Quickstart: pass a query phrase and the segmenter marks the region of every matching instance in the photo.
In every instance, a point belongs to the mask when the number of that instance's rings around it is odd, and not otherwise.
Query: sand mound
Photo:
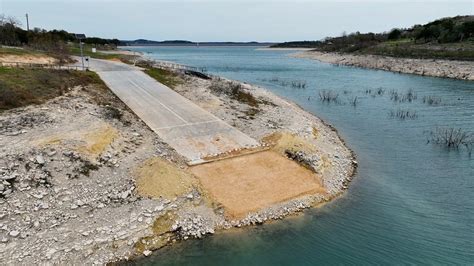
[[[154,198],[159,198],[160,196],[169,199],[173,199],[173,198],[190,192],[194,186],[196,186],[197,182],[196,178],[190,174],[178,168],[167,161],[157,157],[148,160],[136,169],[134,171],[138,192],[142,196]]]

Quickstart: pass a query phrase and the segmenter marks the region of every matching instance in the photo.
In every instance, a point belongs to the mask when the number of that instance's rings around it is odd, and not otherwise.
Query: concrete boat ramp
[[[274,151],[261,148],[259,143],[254,139],[244,134],[157,81],[145,74],[141,69],[118,62],[91,59],[90,65],[99,75],[113,92],[137,115],[166,142],[179,153],[187,158],[190,166],[189,171],[199,178],[201,184],[210,194],[212,198],[224,206],[226,215],[230,219],[241,219],[249,214],[285,201],[307,195],[326,193],[320,177],[308,169]],[[234,150],[258,147],[258,148],[235,152]],[[213,157],[216,153],[224,155]]]
[[[179,153],[188,159],[191,165],[205,162],[205,157],[223,153],[236,149],[252,148],[260,145],[257,141],[231,126],[159,82],[152,78],[136,67],[119,62],[94,59],[90,59],[90,69],[96,72],[112,91],[137,115],[155,132],[166,142]]]

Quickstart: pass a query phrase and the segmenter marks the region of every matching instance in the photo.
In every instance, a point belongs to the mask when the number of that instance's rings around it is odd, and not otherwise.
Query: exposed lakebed
[[[210,73],[262,86],[277,94],[295,102],[308,111],[333,124],[357,155],[359,163],[358,172],[347,193],[341,198],[323,207],[306,211],[303,215],[266,225],[221,233],[201,240],[187,241],[162,249],[151,257],[136,263],[153,264],[191,264],[196,265],[219,264],[237,265],[248,264],[291,264],[340,263],[377,264],[388,263],[465,264],[474,261],[474,233],[472,229],[474,218],[474,156],[470,156],[465,149],[449,150],[427,142],[431,131],[444,127],[460,128],[470,132],[474,132],[474,82],[425,77],[346,67],[339,67],[315,61],[288,57],[289,51],[261,51],[254,48],[168,47],[132,48],[151,57],[206,68]],[[322,102],[319,95],[324,90],[337,94],[337,100]],[[398,112],[410,111],[410,117],[400,118]],[[429,97],[437,100],[428,102]]]

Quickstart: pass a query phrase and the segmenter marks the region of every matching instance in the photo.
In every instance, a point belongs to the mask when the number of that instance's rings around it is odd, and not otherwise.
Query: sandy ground
[[[225,214],[232,219],[240,219],[245,217],[249,214],[269,207],[277,203],[280,203],[304,195],[321,193],[325,193],[318,175],[295,162],[273,151],[263,151],[247,155],[239,156],[191,167],[191,172],[199,178],[204,188],[208,191],[215,200],[223,205],[225,209]]]
[[[295,57],[312,59],[333,64],[360,67],[374,69],[378,69],[395,72],[428,76],[469,80],[474,80],[474,62],[470,61],[439,60],[437,59],[419,59],[397,58],[385,56],[369,55],[356,55],[350,54],[328,53],[313,51],[308,51],[292,55]]]
[[[14,63],[38,64],[54,64],[58,61],[54,58],[46,56],[42,56],[30,55],[26,56],[22,55],[23,56],[13,55],[0,55],[0,64],[7,65]]]

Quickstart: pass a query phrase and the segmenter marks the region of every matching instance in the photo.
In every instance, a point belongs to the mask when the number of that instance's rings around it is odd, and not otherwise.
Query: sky
[[[29,14],[30,28],[37,27],[48,29],[63,29],[71,32],[106,38],[116,38],[124,40],[131,40],[141,38],[155,40],[228,41],[264,41],[277,42],[297,40],[318,40],[328,36],[339,36],[344,32],[384,32],[396,27],[409,27],[415,24],[422,24],[443,17],[459,15],[472,15],[474,11],[474,0],[434,0],[430,1],[406,0],[367,0],[363,1],[353,0],[312,0],[278,0],[274,1],[266,0],[255,1],[245,0],[125,0],[114,1],[110,0],[0,0],[0,14],[17,17],[26,28],[25,12]]]

